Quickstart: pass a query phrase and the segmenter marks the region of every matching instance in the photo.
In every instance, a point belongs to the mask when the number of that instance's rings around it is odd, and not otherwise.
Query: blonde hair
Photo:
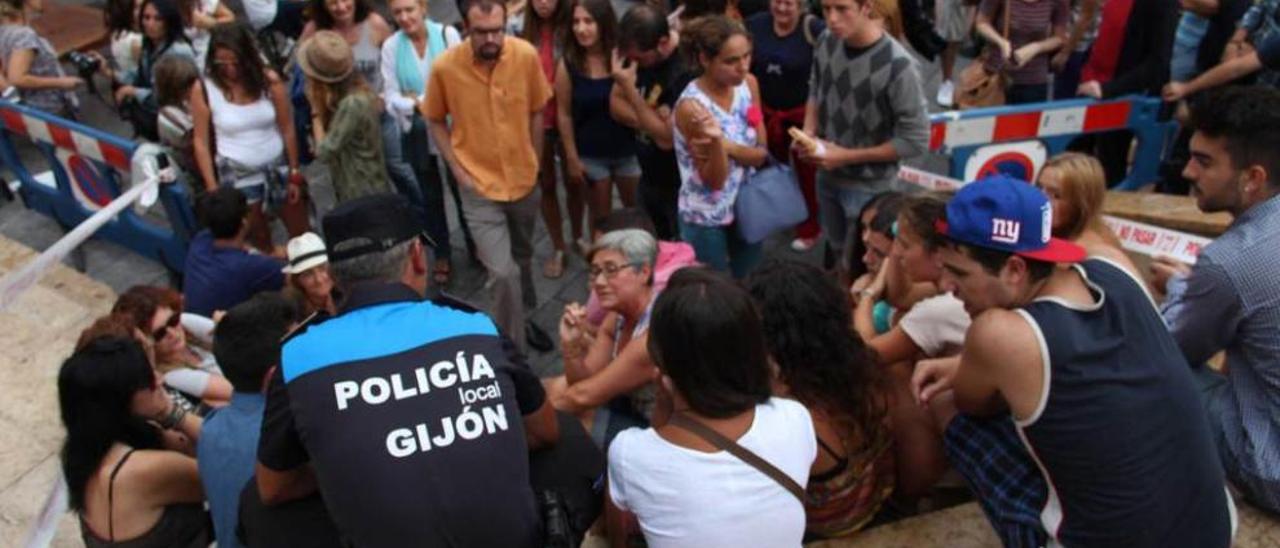
[[[382,108],[381,99],[373,92],[359,72],[353,70],[347,77],[340,81],[332,83],[327,83],[311,78],[306,78],[304,90],[312,109],[313,117],[317,118],[323,128],[327,131],[332,117],[341,101],[348,96],[357,93],[369,94],[374,102],[375,111],[380,112]]]
[[[1118,241],[1102,220],[1102,211],[1107,188],[1105,172],[1099,161],[1091,155],[1075,152],[1066,152],[1050,158],[1042,169],[1054,168],[1059,175],[1061,198],[1069,206],[1073,215],[1056,236],[1073,240],[1078,238],[1087,230],[1092,230],[1118,246]]]

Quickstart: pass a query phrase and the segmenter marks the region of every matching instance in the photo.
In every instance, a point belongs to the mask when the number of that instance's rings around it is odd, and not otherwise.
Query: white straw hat
[[[308,232],[289,240],[287,247],[288,263],[281,271],[287,274],[297,274],[328,262],[325,245],[322,239],[316,233]]]

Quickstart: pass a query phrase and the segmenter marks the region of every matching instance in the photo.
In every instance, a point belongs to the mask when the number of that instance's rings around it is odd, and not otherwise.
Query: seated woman
[[[1105,172],[1099,160],[1090,155],[1074,152],[1066,152],[1050,158],[1040,172],[1036,184],[1048,197],[1052,207],[1052,232],[1054,237],[1069,240],[1085,248],[1090,256],[1109,259],[1140,279],[1139,271],[1127,254],[1123,251],[1119,240],[1111,229],[1103,222],[1102,213],[1106,190]]]
[[[162,430],[175,429],[191,439],[198,439],[201,420],[168,399],[142,345],[127,335],[90,338],[63,364],[58,376],[58,393],[62,419],[67,432],[62,453],[62,465],[69,491],[70,507],[78,513],[84,543],[90,547],[122,546],[137,547],[206,547],[211,541],[208,518],[202,506],[204,498],[194,458],[164,448]]]
[[[212,406],[223,405],[229,401],[233,390],[229,381],[224,377],[211,352],[207,349],[191,343],[189,328],[185,326],[182,310],[182,296],[172,289],[146,286],[134,286],[118,298],[112,310],[116,314],[126,314],[133,322],[134,326],[149,336],[154,346],[156,371],[161,375],[164,384],[176,389],[189,397]],[[208,319],[202,322],[197,319],[193,323],[204,324],[200,331],[207,330]]]
[[[850,295],[857,295],[871,285],[890,257],[893,244],[893,228],[904,196],[897,192],[885,192],[875,195],[861,210],[858,223],[851,226],[848,239],[850,255],[847,260],[849,264],[849,274],[853,281],[849,289]],[[891,329],[895,312],[895,305],[890,303],[886,294],[882,299],[875,302],[872,311],[872,330],[865,333],[867,339],[887,332]],[[899,303],[903,308],[909,308],[910,302]]]
[[[648,546],[799,546],[805,531],[804,488],[818,450],[812,419],[803,404],[771,395],[772,375],[759,316],[749,294],[726,277],[703,268],[687,268],[677,272],[655,304],[648,347],[661,374],[660,383],[672,409],[670,419],[646,430],[630,429],[619,434],[608,451],[608,525],[615,546],[622,545],[627,511],[635,514]],[[741,460],[739,449],[754,455],[764,463]]]
[[[322,239],[316,233],[308,232],[290,240],[287,247],[288,263],[283,270],[288,276],[288,286],[285,291],[301,306],[299,318],[306,318],[317,312],[323,312],[331,315],[336,313],[335,296],[335,285],[330,275],[325,245]]]
[[[944,238],[935,231],[934,225],[944,212],[947,200],[946,194],[931,192],[909,196],[903,204],[896,222],[896,234],[890,259],[885,262],[875,280],[866,288],[856,294],[855,326],[883,365],[914,361],[923,357],[930,358],[957,355],[962,345],[970,320],[962,302],[940,287],[941,273],[936,254]],[[890,286],[915,288],[896,292],[918,293],[922,287],[925,294],[912,297],[914,304],[897,307],[903,312],[897,324],[884,334],[873,336],[873,307],[882,297],[892,292]]]
[[[575,302],[566,306],[559,326],[565,376],[548,382],[548,392],[556,409],[583,417],[591,426],[593,438],[604,447],[621,428],[647,424],[652,417],[657,373],[647,348],[649,315],[658,292],[653,289],[653,274],[657,253],[657,242],[649,233],[639,229],[625,229],[607,233],[600,237],[588,255],[590,288],[608,314],[592,337],[585,307]],[[597,412],[593,411],[621,396],[625,399]]]
[[[809,472],[806,533],[808,538],[832,538],[850,535],[865,526],[894,491],[897,476],[910,470],[895,467],[896,449],[889,414],[890,393],[884,375],[859,337],[853,332],[847,294],[819,268],[796,261],[768,261],[749,277],[747,285],[759,308],[763,321],[765,343],[779,371],[773,394],[797,400],[809,410],[820,451]]]

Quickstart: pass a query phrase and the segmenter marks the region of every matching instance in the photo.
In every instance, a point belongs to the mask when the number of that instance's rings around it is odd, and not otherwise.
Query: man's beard
[[[487,44],[476,50],[476,57],[481,60],[490,61],[498,59],[501,51],[501,46],[489,44]]]

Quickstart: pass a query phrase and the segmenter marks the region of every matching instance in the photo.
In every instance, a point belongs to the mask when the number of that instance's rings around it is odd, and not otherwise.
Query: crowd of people
[[[1004,546],[1229,546],[1240,501],[1280,514],[1280,285],[1274,253],[1280,231],[1280,96],[1271,73],[1280,70],[1280,2],[1133,0],[825,0],[641,2],[618,14],[610,0],[464,0],[457,27],[432,20],[426,0],[245,0],[241,15],[215,0],[109,0],[110,56],[92,55],[137,137],[162,143],[191,193],[203,229],[191,238],[181,288],[134,286],[84,332],[57,379],[67,437],[61,459],[84,540],[89,546],[400,546],[576,546],[590,531],[617,546],[787,546],[850,535],[960,498],[975,498]],[[1008,104],[1143,94],[1163,97],[1182,125],[1159,190],[1190,190],[1202,212],[1231,214],[1233,223],[1188,266],[1159,256],[1141,271],[1102,219],[1103,195],[1128,170],[1128,134],[1088,135],[1025,181],[994,174],[947,193],[906,189],[897,179],[899,165],[928,151],[930,103],[949,108],[971,92],[955,64],[973,42],[973,66],[1004,74]],[[42,0],[0,0],[0,64],[25,105],[74,119],[83,77],[66,75],[48,43],[29,26]],[[768,165],[790,164],[809,214],[772,256],[742,232],[737,197]],[[586,262],[588,298],[565,305],[554,341],[529,321],[538,277],[562,278],[570,261]],[[491,304],[485,311],[454,299],[449,201],[469,253],[485,267]],[[327,171],[336,204],[318,213],[304,169],[315,161]],[[526,357],[556,347],[562,374],[539,380]],[[943,81],[935,98],[925,95],[921,64],[939,55]],[[552,252],[535,272],[533,242],[541,215]],[[264,52],[267,39],[298,40],[287,64]],[[823,245],[821,266],[793,255]]]

